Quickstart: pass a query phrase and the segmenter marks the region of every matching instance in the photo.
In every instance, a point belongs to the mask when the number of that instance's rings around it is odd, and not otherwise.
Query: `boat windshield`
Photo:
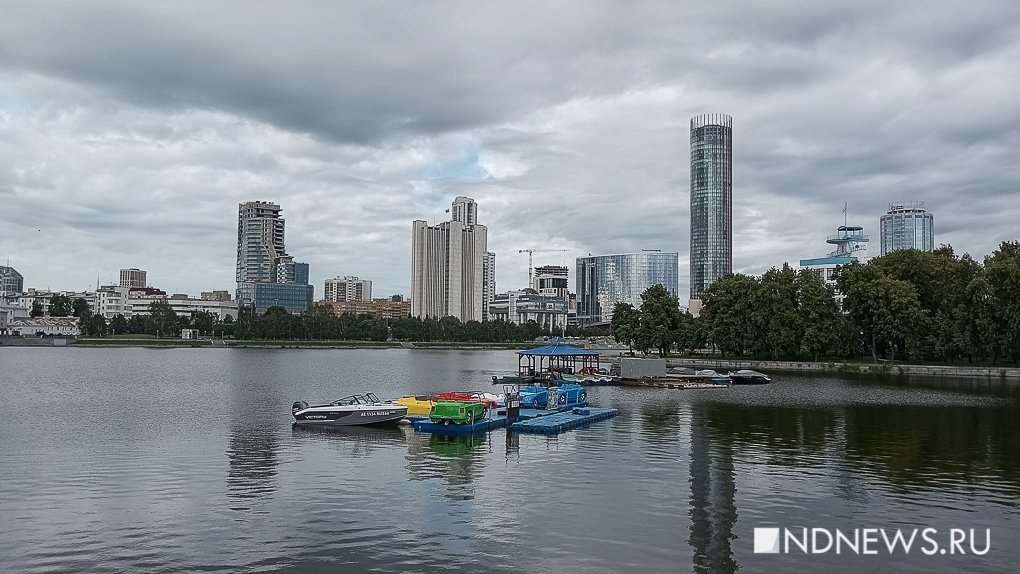
[[[348,396],[332,402],[331,405],[341,406],[354,405],[367,405],[381,402],[374,393],[370,393],[363,395],[360,394]]]

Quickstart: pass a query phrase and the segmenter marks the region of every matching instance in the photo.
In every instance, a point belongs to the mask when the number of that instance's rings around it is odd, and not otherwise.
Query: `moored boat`
[[[292,414],[295,419],[295,424],[302,425],[347,426],[378,426],[395,425],[409,412],[406,405],[381,401],[377,396],[371,393],[348,396],[330,403],[310,406],[306,401],[296,401],[292,407]]]
[[[772,382],[770,378],[766,375],[756,371],[744,369],[729,372],[729,376],[732,380],[734,384],[767,384]]]

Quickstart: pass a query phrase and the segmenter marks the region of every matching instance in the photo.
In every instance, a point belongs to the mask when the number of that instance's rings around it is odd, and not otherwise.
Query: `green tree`
[[[611,323],[611,330],[616,341],[627,345],[629,351],[632,351],[635,339],[640,328],[641,318],[641,313],[629,303],[618,302],[614,305]]]
[[[1001,356],[1010,358],[1014,363],[1020,362],[1020,242],[1003,242],[998,249],[985,259],[984,267],[990,293],[991,321],[995,334],[989,343],[996,359]]]
[[[754,345],[756,351],[766,354],[773,360],[777,360],[782,356],[795,356],[799,350],[803,335],[803,329],[798,311],[798,302],[797,273],[785,262],[782,269],[771,269],[763,275],[758,285],[757,300],[749,317],[759,333]]]
[[[45,310],[44,306],[42,302],[38,300],[33,300],[32,307],[30,313],[30,317],[34,318],[43,316],[45,314]]]
[[[813,359],[817,362],[819,354],[836,352],[837,332],[842,318],[832,292],[817,275],[810,270],[800,270],[797,276],[798,308],[799,320],[802,330],[801,346]]]
[[[145,331],[158,337],[179,335],[180,331],[179,328],[178,317],[176,313],[165,299],[155,299],[149,306],[149,313],[145,320]]]
[[[128,321],[123,314],[118,314],[112,318],[109,323],[109,329],[114,336],[118,333],[122,334],[126,334],[129,332],[128,327]]]
[[[59,294],[54,294],[50,299],[48,311],[50,317],[66,317],[71,315],[72,311],[72,302],[68,296]]]
[[[82,324],[92,318],[93,314],[87,302],[82,298],[77,298],[72,301],[72,311],[71,316],[79,318]]]
[[[757,347],[756,339],[761,336],[751,319],[755,311],[755,306],[759,298],[760,284],[757,278],[741,274],[724,276],[710,286],[702,296],[703,304],[701,318],[707,340],[725,354],[730,353],[741,355],[747,350]]]
[[[95,314],[88,318],[83,324],[83,331],[87,333],[88,336],[97,337],[105,336],[107,332],[107,322],[104,316],[100,314]]]
[[[669,353],[678,338],[680,328],[681,316],[677,299],[661,283],[650,287],[641,294],[642,302],[640,310],[639,328],[635,339],[637,343],[638,348],[644,351],[653,348],[658,351],[659,356],[664,357]]]

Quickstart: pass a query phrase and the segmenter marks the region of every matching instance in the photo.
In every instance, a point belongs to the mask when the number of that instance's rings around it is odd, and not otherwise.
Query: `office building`
[[[690,298],[698,301],[707,287],[732,270],[732,117],[724,114],[705,114],[692,118],[690,124],[691,155],[690,176],[690,263],[691,275]]]
[[[121,287],[134,288],[143,288],[147,286],[146,271],[133,268],[128,269],[120,269],[120,279],[119,284]]]
[[[933,215],[925,210],[923,202],[917,201],[910,202],[891,203],[887,213],[880,218],[880,238],[881,256],[894,251],[908,249],[913,249],[921,251],[934,251],[934,241]]]
[[[517,324],[524,324],[534,320],[541,328],[554,332],[564,329],[567,325],[568,311],[568,299],[552,294],[542,294],[530,288],[518,291],[513,291],[495,295],[494,299],[490,304],[490,316],[493,321],[501,320]]]
[[[567,266],[558,266],[551,265],[547,266],[539,266],[534,269],[534,278],[531,287],[536,290],[539,294],[554,295],[565,300],[568,298],[568,289],[569,272]]]
[[[0,295],[15,294],[22,293],[24,283],[23,276],[13,268],[8,266],[0,266]]]
[[[417,317],[435,317],[454,316],[464,322],[483,320],[483,269],[487,245],[487,230],[485,226],[477,224],[477,207],[473,199],[458,196],[453,205],[453,220],[430,227],[425,220],[417,220],[412,223],[411,315]]]
[[[237,301],[239,305],[248,307],[260,314],[274,306],[284,307],[288,312],[297,313],[310,310],[313,299],[313,286],[309,285],[309,264],[295,262],[292,256],[287,254],[285,246],[285,222],[281,215],[281,206],[269,202],[255,201],[239,204],[236,276],[237,282]]]
[[[332,302],[347,301],[360,301],[367,302],[372,300],[372,282],[369,280],[362,280],[355,276],[346,276],[325,280],[324,291],[324,301]]]
[[[629,303],[638,309],[642,305],[641,294],[650,287],[659,284],[663,285],[673,297],[677,297],[678,283],[678,253],[654,251],[636,253],[580,257],[576,261],[576,312],[578,324],[583,325],[611,321],[614,305],[618,303]]]
[[[841,309],[844,296],[836,289],[835,272],[837,267],[854,263],[865,257],[869,240],[869,236],[863,233],[863,228],[858,226],[850,226],[845,224],[837,228],[837,233],[827,237],[827,243],[837,247],[825,257],[799,260],[799,264],[802,269],[808,269],[817,274],[820,280],[833,289],[834,296]]]
[[[492,320],[489,315],[489,305],[492,301],[495,295],[496,290],[495,275],[495,253],[491,252],[486,252],[483,261],[483,277],[482,296],[483,294],[482,320],[487,321]]]

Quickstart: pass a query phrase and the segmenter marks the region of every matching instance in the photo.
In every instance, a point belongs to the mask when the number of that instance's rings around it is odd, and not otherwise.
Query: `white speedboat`
[[[306,401],[296,401],[292,407],[292,414],[295,419],[295,424],[302,425],[345,426],[375,426],[396,425],[407,413],[408,407],[405,405],[382,401],[372,393],[361,395],[353,395],[325,404],[310,406]]]

